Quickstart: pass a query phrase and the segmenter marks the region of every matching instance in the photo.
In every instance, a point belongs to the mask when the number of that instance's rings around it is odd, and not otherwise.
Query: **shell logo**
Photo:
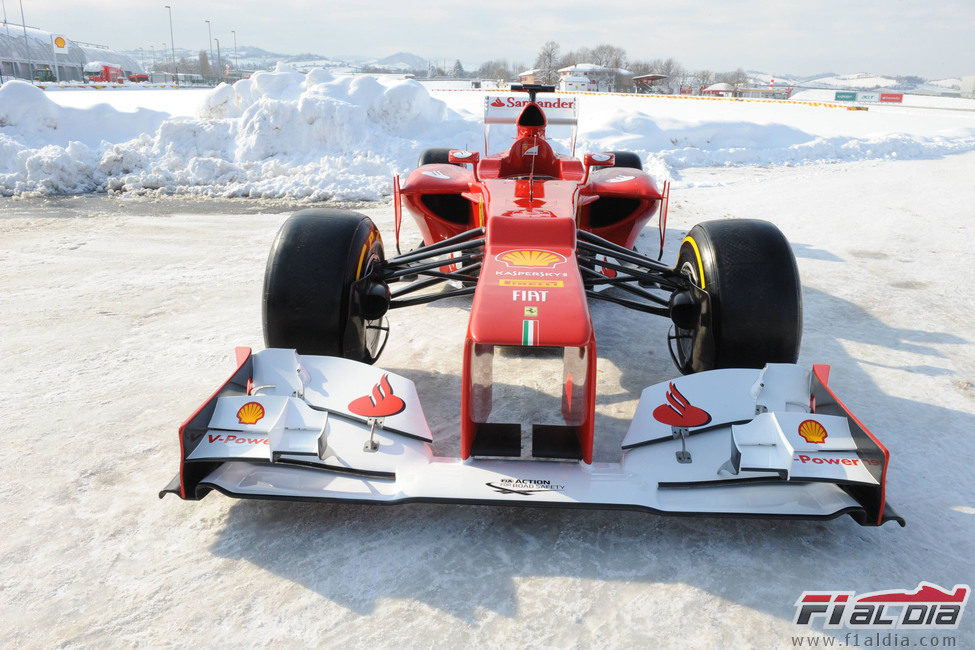
[[[806,442],[817,444],[823,444],[828,436],[827,432],[824,426],[820,423],[814,420],[806,420],[799,424],[798,433]]]
[[[66,46],[66,41],[64,37],[59,36],[54,39],[55,46],[59,49],[64,49]]]
[[[545,250],[527,249],[510,250],[496,256],[497,260],[505,263],[509,266],[522,267],[534,267],[553,268],[557,265],[566,262],[566,258],[560,254]]]
[[[265,411],[262,405],[257,402],[248,402],[239,409],[236,415],[240,424],[244,424],[251,425],[255,424],[265,416]]]

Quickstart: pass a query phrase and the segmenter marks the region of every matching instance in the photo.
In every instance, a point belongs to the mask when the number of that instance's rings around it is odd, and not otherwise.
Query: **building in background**
[[[68,38],[63,51],[55,55],[53,45],[54,34],[31,27],[26,28],[26,41],[23,26],[3,22],[0,26],[0,70],[4,79],[11,78],[31,79],[34,71],[49,69],[56,73],[56,78],[62,81],[85,81],[84,67],[87,63],[97,61],[120,67],[126,76],[145,73],[142,67],[133,57],[102,46],[76,42]]]
[[[586,63],[575,64],[558,70],[561,78],[582,78],[586,80],[589,91],[600,92],[615,92],[618,87],[618,79],[622,76],[629,76],[633,73],[623,69],[612,68]]]
[[[670,88],[661,83],[669,77],[666,75],[653,73],[634,76],[632,80],[638,93],[665,93],[670,92]]]
[[[706,95],[726,97],[730,97],[734,96],[735,88],[732,84],[721,82],[723,83],[716,83],[708,86],[701,91],[701,95]]]
[[[584,76],[578,76],[564,75],[560,77],[557,87],[559,91],[566,92],[586,92],[591,90],[590,82],[588,78]]]

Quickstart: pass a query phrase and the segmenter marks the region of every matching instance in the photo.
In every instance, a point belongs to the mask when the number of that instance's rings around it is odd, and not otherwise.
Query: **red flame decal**
[[[956,585],[954,589],[950,591],[939,586],[922,582],[917,589],[912,592],[898,591],[881,592],[857,598],[857,602],[886,602],[893,603],[916,602],[932,603],[937,602],[965,602],[968,595],[968,585]]]
[[[349,403],[348,410],[357,415],[376,418],[392,416],[401,412],[405,409],[405,402],[399,397],[394,394],[388,380],[388,375],[383,375],[380,381],[372,388],[371,395],[366,395],[358,398]]]
[[[496,98],[492,103],[491,101],[491,105],[495,107],[502,107],[505,105],[503,101],[499,98]]]
[[[693,406],[679,391],[674,384],[670,382],[666,397],[668,402],[657,407],[653,412],[653,418],[659,422],[667,425],[681,427],[692,427],[703,426],[711,421],[711,415],[700,408]]]

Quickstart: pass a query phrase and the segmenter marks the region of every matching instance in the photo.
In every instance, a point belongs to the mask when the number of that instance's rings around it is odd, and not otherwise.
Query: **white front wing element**
[[[867,432],[845,416],[811,413],[812,374],[794,365],[776,364],[761,370],[721,370],[684,377],[644,389],[619,463],[556,462],[540,460],[451,459],[432,456],[429,432],[412,381],[381,369],[343,359],[297,355],[294,351],[273,349],[255,353],[183,429],[184,461],[176,492],[187,498],[198,498],[213,488],[231,496],[390,503],[415,501],[626,508],[675,513],[828,518],[848,512],[861,522],[879,523],[897,516],[883,514],[882,480],[886,450],[864,447]],[[875,490],[867,499],[851,489]]]

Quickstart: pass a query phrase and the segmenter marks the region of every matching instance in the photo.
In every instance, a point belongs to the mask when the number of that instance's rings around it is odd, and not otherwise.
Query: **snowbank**
[[[450,110],[415,81],[364,76],[336,78],[321,68],[305,75],[284,64],[272,72],[263,72],[229,86],[221,85],[206,95],[198,118],[167,118],[166,114],[143,110],[123,114],[104,105],[82,110],[60,107],[31,85],[12,81],[0,88],[0,191],[7,194],[103,191],[186,193],[206,195],[358,200],[380,199],[389,189],[391,175],[414,164],[422,147],[477,141],[480,126]]]
[[[125,113],[103,103],[85,108],[61,106],[27,83],[12,81],[0,88],[0,194],[88,193],[94,191],[353,200],[376,200],[389,194],[391,174],[409,171],[424,147],[478,147],[483,138],[480,113],[484,95],[477,92],[443,92],[391,76],[336,76],[321,67],[305,74],[281,63],[276,69],[197,95],[199,109],[194,116],[176,116],[144,107],[157,97],[146,91],[138,109]],[[883,111],[855,112],[770,102],[733,102],[639,96],[580,96],[579,152],[627,149],[642,155],[649,171],[663,177],[679,178],[679,170],[690,167],[798,164],[888,158],[924,158],[975,150],[975,128],[968,114],[929,110],[921,120],[916,113]],[[175,91],[160,90],[158,107],[178,112]],[[492,139],[493,150],[504,148],[506,135]]]

